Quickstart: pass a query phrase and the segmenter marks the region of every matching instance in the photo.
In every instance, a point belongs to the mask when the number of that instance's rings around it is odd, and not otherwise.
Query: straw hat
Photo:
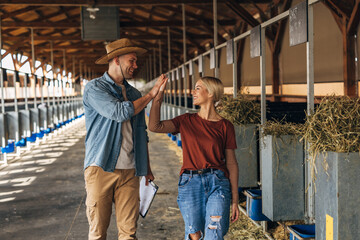
[[[129,53],[136,53],[138,56],[143,54],[148,51],[144,48],[138,47],[129,39],[127,38],[123,38],[118,40],[117,40],[106,45],[105,49],[106,47],[107,54],[96,60],[95,64],[108,64],[108,61],[114,58],[115,57]]]

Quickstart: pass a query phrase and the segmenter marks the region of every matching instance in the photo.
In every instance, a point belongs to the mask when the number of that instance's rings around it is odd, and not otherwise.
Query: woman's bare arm
[[[229,172],[229,177],[231,186],[232,198],[232,212],[231,221],[234,222],[238,219],[239,215],[238,200],[238,166],[236,158],[234,149],[225,149],[226,165]]]
[[[160,121],[160,112],[161,104],[163,100],[164,90],[166,86],[167,80],[160,88],[160,89],[157,95],[153,100],[149,118],[149,130],[153,132],[162,133],[171,133],[176,131],[176,127],[174,125],[171,120],[168,120]]]

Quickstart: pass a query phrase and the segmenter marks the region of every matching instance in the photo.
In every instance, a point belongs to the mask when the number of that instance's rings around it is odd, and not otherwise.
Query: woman
[[[163,133],[171,133],[175,134],[180,132],[182,138],[183,154],[183,165],[181,169],[178,187],[178,204],[185,223],[185,239],[205,239],[209,240],[219,239],[223,239],[229,228],[229,220],[230,202],[232,199],[232,212],[231,221],[234,222],[238,219],[239,214],[238,203],[238,167],[234,151],[236,144],[234,128],[232,124],[227,120],[222,118],[215,110],[215,103],[219,101],[223,93],[223,85],[219,79],[211,77],[203,77],[197,81],[193,94],[194,104],[200,106],[200,112],[191,114],[187,113],[170,120],[160,121],[160,110],[166,81],[161,87],[158,95],[154,98],[150,112],[149,129],[154,132]],[[160,78],[165,78],[164,74]]]

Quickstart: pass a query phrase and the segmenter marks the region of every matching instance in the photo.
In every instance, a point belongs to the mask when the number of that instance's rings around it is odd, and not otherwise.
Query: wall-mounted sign
[[[212,48],[210,51],[210,69],[214,69],[216,66],[216,53],[215,48]]]
[[[304,1],[291,8],[289,11],[289,34],[290,46],[294,46],[308,41],[308,5],[307,1]]]
[[[233,64],[234,62],[234,41],[235,40],[231,39],[227,41],[226,46],[227,60],[227,64]]]
[[[193,60],[190,60],[189,65],[189,75],[192,76],[194,74],[193,69]]]
[[[251,29],[250,36],[250,57],[252,58],[261,56],[261,27],[259,24],[258,26]]]
[[[203,59],[203,55],[200,55],[198,60],[199,68],[199,73],[204,73],[204,68]]]
[[[179,68],[176,68],[176,79],[179,80],[180,79]]]

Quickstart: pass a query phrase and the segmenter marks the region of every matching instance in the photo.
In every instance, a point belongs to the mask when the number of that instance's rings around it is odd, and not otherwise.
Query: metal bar
[[[170,34],[170,27],[167,27],[167,36],[168,44],[167,42],[168,50],[168,69],[170,72],[171,68],[171,49]]]
[[[184,82],[183,86],[184,88],[184,104],[187,109],[187,102],[188,104],[187,96],[187,92],[188,88],[187,83],[187,75],[186,66],[185,64],[187,60],[187,53],[186,36],[186,19],[185,4],[182,4],[182,12],[183,30],[183,48],[184,68],[184,72],[185,72],[183,80]]]
[[[167,39],[168,55],[168,63],[169,79],[169,84],[168,82],[169,88],[169,104],[171,104],[172,94],[172,88],[171,83],[172,85],[171,74],[172,74],[171,69],[171,50],[170,33],[170,27],[167,27]]]
[[[261,123],[262,125],[265,124],[266,120],[266,60],[265,41],[265,28],[261,28],[261,33],[260,42],[261,46],[260,65],[260,76],[261,96]]]
[[[192,79],[192,90],[195,89],[195,70],[194,61],[190,61],[190,64],[192,64],[193,73],[191,77]],[[193,96],[192,94],[192,108],[195,109],[194,101]]]
[[[234,41],[233,46],[233,67],[232,65],[233,69],[232,68],[233,72],[233,97],[236,98],[237,96],[237,78],[238,74],[237,69],[237,43],[236,45]]]
[[[16,72],[15,73],[15,77],[13,78],[14,92],[14,104],[15,112],[18,112],[18,103],[17,98],[16,83],[16,76],[17,74],[18,76],[18,73],[16,74]]]
[[[48,95],[50,95],[49,91],[50,79],[47,79],[48,82],[47,87],[47,104],[49,108],[50,106],[50,96]]]
[[[72,69],[72,79],[70,83],[70,88],[69,88],[71,92],[70,93],[70,102],[72,102],[74,93],[73,90],[73,83],[75,83],[75,58],[76,57],[72,56],[72,60],[73,64]]]
[[[161,40],[159,40],[159,75],[162,74],[163,70],[162,69],[162,51],[161,44]]]
[[[308,42],[306,43],[307,65],[307,114],[309,115],[313,113],[314,109],[314,34],[313,11],[313,6],[308,3]],[[313,223],[315,218],[315,196],[314,188],[312,180],[311,168],[310,161],[305,161],[306,186],[309,188],[306,194],[306,199],[307,199],[305,207],[306,211],[306,219],[308,223]],[[304,151],[306,152],[306,159],[310,158],[308,151]],[[309,143],[306,143],[306,148],[309,149]]]
[[[214,38],[215,56],[215,77],[218,78],[219,76],[218,59],[218,55],[216,47],[218,44],[218,30],[217,7],[217,0],[213,0],[213,15],[214,33]]]
[[[153,67],[154,77],[153,78],[155,79],[157,75],[156,66],[156,51],[154,47],[153,50]]]
[[[25,97],[25,110],[28,110],[28,95],[27,91],[28,93],[27,86],[28,82],[27,81],[29,80],[30,83],[30,79],[28,75],[25,75],[25,85],[24,83],[25,87],[24,85]],[[27,78],[26,76],[28,76],[28,79]]]
[[[42,105],[44,103],[43,90],[43,79],[44,79],[42,76],[39,82],[40,84],[39,88],[40,86],[41,100]]]
[[[53,106],[55,106],[55,72],[54,63],[53,48],[53,43],[54,42],[50,41],[50,46],[51,50],[50,55],[51,53],[51,62],[53,77],[52,76],[53,80],[52,78],[53,88]]]
[[[149,81],[153,80],[154,79],[153,75],[152,66],[152,56],[153,55],[149,54],[149,64],[150,76]]]
[[[181,83],[181,78],[180,74],[179,70],[180,72],[179,68],[177,68],[176,73],[176,78],[178,86],[178,102],[179,100],[178,106],[182,107],[181,106],[181,98],[182,94]]]
[[[33,28],[29,28],[31,29],[31,43],[32,59],[32,75],[34,78],[34,108],[37,108],[37,91],[36,87],[35,70],[35,64],[36,62],[35,57],[34,40],[34,33]]]
[[[62,75],[61,73],[62,79],[65,79],[63,77],[67,76],[66,75],[66,52],[64,48],[63,50],[63,65],[64,67]],[[66,104],[67,100],[66,97],[67,97],[66,88],[66,82],[63,80],[62,82],[63,92],[62,96],[62,100],[63,104],[65,102]],[[65,82],[65,86],[64,88],[64,84]],[[65,96],[63,96],[64,94]]]
[[[169,80],[168,79],[169,83],[168,81],[169,94],[169,104],[173,103],[172,102],[172,74],[174,73],[169,71],[169,76],[168,74]]]
[[[1,76],[0,74],[1,93],[1,109],[2,113],[5,113],[5,102],[4,97],[5,99],[4,92],[4,78],[2,68],[2,56],[1,51],[0,53],[0,71]],[[0,51],[2,50],[2,29],[1,25],[2,19],[0,15]],[[4,141],[2,145],[3,146],[5,146],[6,144],[4,145]]]

